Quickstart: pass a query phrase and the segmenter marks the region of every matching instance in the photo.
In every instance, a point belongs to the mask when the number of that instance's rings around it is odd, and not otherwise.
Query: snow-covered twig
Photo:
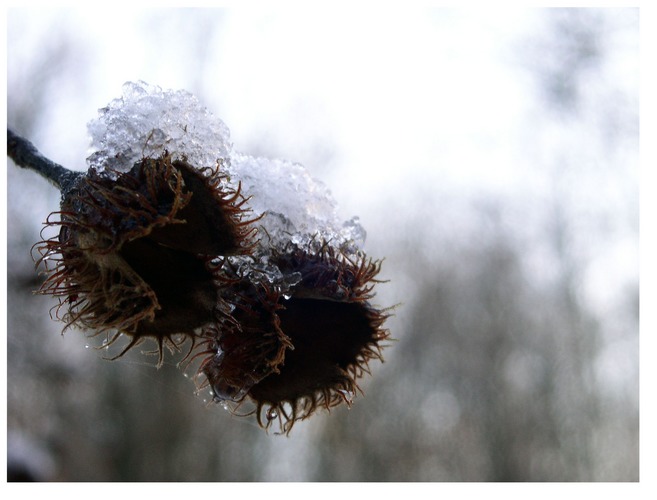
[[[19,136],[9,129],[7,131],[7,154],[18,166],[36,171],[49,181],[59,189],[64,192],[82,174],[70,170],[50,160],[42,155],[31,142]]]

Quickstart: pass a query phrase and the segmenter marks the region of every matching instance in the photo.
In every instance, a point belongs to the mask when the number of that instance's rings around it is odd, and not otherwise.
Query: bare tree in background
[[[529,128],[539,136],[546,121],[566,136],[544,147],[545,167],[552,179],[554,190],[543,206],[505,199],[435,200],[408,213],[407,232],[390,232],[386,266],[393,284],[407,276],[416,288],[399,308],[393,334],[399,339],[385,355],[386,365],[373,368],[386,374],[363,384],[367,396],[350,411],[338,409],[329,417],[300,425],[301,438],[271,436],[215,407],[208,409],[190,381],[180,377],[172,357],[159,372],[135,355],[111,364],[84,347],[81,331],[60,332],[60,325],[49,319],[50,300],[30,294],[38,286],[28,249],[38,240],[43,216],[56,206],[60,194],[35,176],[8,165],[8,412],[9,460],[28,467],[35,480],[101,481],[257,481],[281,462],[282,450],[304,450],[295,479],[326,481],[634,481],[638,479],[638,380],[630,378],[627,392],[612,391],[599,376],[598,363],[612,345],[634,345],[638,336],[638,283],[628,283],[625,299],[606,315],[591,308],[582,293],[585,270],[595,252],[614,238],[617,228],[608,213],[614,209],[631,231],[638,231],[634,179],[623,172],[625,158],[617,151],[636,147],[636,105],[620,90],[610,89],[599,77],[613,47],[612,13],[598,10],[546,11],[547,27],[536,39],[530,54],[546,120]],[[75,62],[84,54],[78,43],[44,33],[42,57],[25,63],[23,74],[8,74],[8,122],[27,137],[40,138],[49,90],[60,75],[83,71]],[[572,172],[589,164],[601,170],[584,172],[590,182],[604,178],[621,192],[599,191],[599,206],[583,202]],[[473,214],[470,224],[456,228],[443,214],[461,210]],[[604,162],[577,151],[590,143],[604,149]],[[216,35],[207,20],[195,40],[197,48]],[[196,74],[189,90],[204,90],[209,84]],[[145,25],[151,32],[180,25],[159,22]],[[618,28],[634,37],[639,29],[633,24]],[[630,350],[630,363],[638,364],[638,353]],[[544,267],[534,265],[539,253]]]
[[[638,379],[634,379],[629,394],[617,395],[604,386],[596,367],[610,336],[634,343],[638,333],[638,283],[629,283],[627,300],[604,316],[592,309],[582,295],[586,268],[614,239],[617,224],[629,224],[629,235],[636,226],[636,178],[631,175],[633,156],[620,163],[614,153],[626,140],[635,141],[636,104],[603,79],[608,43],[628,26],[615,29],[607,12],[569,9],[549,11],[546,20],[550,30],[535,39],[531,55],[541,94],[545,96],[554,121],[566,140],[551,145],[547,166],[553,190],[543,207],[512,200],[468,200],[477,207],[474,226],[460,228],[460,235],[435,239],[418,237],[412,247],[425,249],[407,260],[408,244],[401,243],[395,262],[403,267],[417,289],[415,302],[404,305],[405,331],[386,368],[391,372],[385,389],[375,386],[371,412],[357,419],[348,414],[323,432],[322,441],[333,445],[322,454],[315,478],[336,480],[579,481],[606,480],[638,480]],[[590,180],[593,186],[618,186],[618,192],[599,191],[594,204],[582,199],[582,179]],[[441,217],[449,200],[437,200],[423,209],[424,214],[436,214],[432,224],[447,228],[452,222]],[[576,142],[584,138],[592,144],[605,143],[605,156],[590,158],[589,145]],[[406,237],[426,233],[427,218],[419,216]],[[551,133],[539,119],[532,124],[536,132]],[[629,319],[619,330],[615,315]],[[619,120],[609,123],[608,106]],[[638,364],[638,351],[630,351],[634,363]],[[544,268],[533,265],[538,254]],[[473,210],[464,198],[463,211]]]

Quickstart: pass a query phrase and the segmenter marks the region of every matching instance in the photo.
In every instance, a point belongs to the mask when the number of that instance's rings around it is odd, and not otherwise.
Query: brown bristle
[[[215,342],[201,369],[218,400],[241,402],[247,395],[255,403],[258,422],[266,428],[277,419],[283,431],[289,432],[295,421],[307,418],[319,407],[330,408],[343,402],[349,403],[359,389],[357,381],[369,369],[368,364],[372,358],[382,360],[380,350],[389,333],[382,326],[388,314],[375,308],[368,301],[381,264],[361,257],[348,257],[325,245],[313,253],[310,248],[302,249],[291,247],[271,259],[284,274],[301,273],[301,281],[285,295],[272,293],[257,293],[257,289],[246,285],[244,280],[234,284],[232,290],[241,298],[233,314],[237,328],[218,328],[214,330]]]
[[[284,419],[283,430],[288,433],[295,421],[307,418],[319,407],[330,408],[344,402],[350,404],[352,398],[359,389],[357,381],[368,369],[368,362],[373,358],[382,360],[378,344],[388,336],[381,328],[381,313],[362,302],[337,302],[329,300],[307,299],[293,299],[285,301],[285,308],[279,312],[281,328],[291,340],[294,350],[287,351],[284,364],[276,374],[272,374],[253,387],[249,394],[258,406],[257,415],[262,415],[262,409],[266,409],[265,415],[272,415],[271,410]],[[286,419],[286,404],[290,410]]]
[[[211,322],[220,299],[218,295],[217,273],[208,265],[213,256],[247,253],[252,247],[254,230],[243,206],[244,200],[239,191],[224,189],[218,168],[198,170],[182,160],[173,160],[166,154],[159,158],[141,160],[128,172],[98,173],[92,170],[64,195],[58,222],[47,220],[46,226],[60,226],[59,237],[36,244],[40,256],[37,263],[45,263],[48,277],[38,292],[58,296],[65,313],[61,316],[68,326],[75,325],[94,330],[96,334],[113,330],[133,337],[125,351],[149,337],[155,339],[161,363],[163,345],[176,349],[182,341],[173,338],[176,334],[193,335],[195,329]]]
[[[287,350],[293,348],[290,340],[280,328],[280,320],[275,311],[280,308],[278,295],[263,288],[249,287],[253,294],[251,299],[240,293],[241,299],[232,316],[221,320],[216,324],[205,329],[202,335],[213,339],[212,355],[203,364],[200,368],[212,387],[215,397],[219,399],[240,402],[253,386],[272,373],[277,373],[285,358]]]

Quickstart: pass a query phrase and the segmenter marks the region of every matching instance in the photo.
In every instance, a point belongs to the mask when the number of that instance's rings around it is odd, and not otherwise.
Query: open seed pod
[[[290,340],[281,329],[279,316],[276,312],[282,308],[279,302],[280,295],[260,286],[255,286],[246,279],[231,287],[233,307],[233,314],[219,316],[218,321],[204,330],[203,335],[209,356],[203,363],[200,369],[212,383],[212,388],[215,399],[223,401],[241,402],[253,386],[272,373],[278,373],[288,349],[293,349]]]
[[[105,171],[97,172],[93,168],[63,195],[58,221],[47,220],[46,225],[60,227],[58,238],[43,241],[36,245],[48,275],[39,292],[60,297],[59,313],[68,326],[75,325],[100,333],[113,331],[110,344],[122,333],[132,338],[120,355],[147,338],[156,339],[161,363],[163,344],[174,350],[198,328],[214,320],[216,308],[222,304],[218,292],[222,279],[211,264],[213,256],[247,253],[250,249],[254,230],[245,218],[244,199],[238,190],[224,188],[219,168],[197,169],[182,159],[175,160],[166,153],[158,158],[144,158],[126,172]]]
[[[255,402],[258,422],[266,428],[277,418],[284,432],[289,432],[294,422],[308,417],[319,407],[330,408],[342,402],[349,404],[359,387],[356,381],[368,370],[368,362],[373,358],[381,360],[382,342],[390,336],[383,326],[387,314],[369,304],[371,289],[381,265],[361,256],[355,261],[327,245],[316,249],[311,245],[303,249],[290,245],[286,252],[275,254],[271,259],[280,269],[283,275],[300,274],[302,279],[285,294],[268,291],[266,285],[260,288],[241,285],[240,302],[234,313],[236,328],[219,328],[212,331],[215,335],[209,355],[200,368],[218,400],[240,402],[247,398]]]

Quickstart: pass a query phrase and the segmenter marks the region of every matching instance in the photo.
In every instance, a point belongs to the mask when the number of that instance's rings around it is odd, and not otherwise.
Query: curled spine
[[[171,350],[178,350],[185,339],[168,332],[162,335],[142,335],[137,333],[138,325],[151,321],[161,306],[152,288],[122,259],[121,250],[128,243],[153,234],[154,229],[178,226],[185,223],[181,213],[189,206],[185,216],[195,216],[189,210],[209,212],[197,217],[201,224],[212,224],[213,216],[219,213],[223,225],[215,232],[213,227],[203,228],[215,238],[223,239],[220,250],[230,254],[247,254],[254,245],[254,219],[248,219],[240,186],[235,190],[223,185],[224,175],[219,172],[219,167],[199,170],[179,160],[174,161],[167,154],[155,160],[145,158],[129,172],[109,172],[99,173],[92,169],[67,192],[62,202],[62,209],[48,216],[44,227],[59,227],[59,236],[38,242],[33,248],[40,255],[35,259],[37,266],[44,265],[47,277],[38,292],[58,297],[55,315],[66,323],[65,329],[74,324],[94,330],[96,335],[113,330],[117,331],[104,345],[110,345],[123,333],[133,337],[117,358],[148,337],[155,338],[161,364],[164,344]],[[183,251],[192,259],[201,259],[210,277],[218,275],[212,264],[214,255],[202,255],[214,252],[215,240],[195,251],[193,240]],[[191,207],[192,187],[198,189],[196,205]],[[191,336],[193,348],[195,334],[191,332],[176,332]],[[189,239],[174,236],[175,244]]]
[[[241,281],[240,286],[233,289],[234,298],[232,302],[234,308],[230,316],[221,315],[217,322],[205,328],[202,334],[207,340],[205,344],[207,356],[199,368],[198,373],[204,376],[218,398],[229,400],[237,404],[233,409],[239,408],[250,388],[271,374],[279,373],[279,368],[284,362],[286,350],[295,349],[289,338],[281,328],[280,319],[276,313],[280,308],[281,294],[262,284],[254,285]]]
[[[257,239],[258,229],[256,223],[264,217],[265,213],[252,217],[248,202],[251,196],[245,196],[242,192],[242,184],[240,180],[235,187],[229,185],[229,176],[222,172],[224,165],[223,160],[219,159],[215,167],[205,167],[197,170],[204,176],[207,188],[218,194],[223,208],[234,222],[237,235],[240,242],[239,249],[230,254],[250,254],[258,243]]]
[[[297,299],[310,298],[305,307],[316,307],[311,304],[342,303],[351,312],[341,309],[348,318],[360,317],[368,333],[361,332],[361,340],[355,340],[359,352],[347,364],[336,366],[322,378],[322,383],[312,389],[273,401],[267,397],[266,391],[255,389],[254,396],[257,406],[255,412],[260,425],[268,429],[276,420],[282,432],[289,433],[295,422],[310,417],[320,406],[328,410],[342,403],[349,405],[357,392],[362,393],[357,381],[366,373],[370,373],[369,362],[373,359],[383,361],[381,353],[383,342],[389,338],[389,331],[383,327],[390,309],[380,310],[370,305],[369,301],[373,296],[372,289],[381,267],[381,262],[366,258],[364,254],[348,255],[339,249],[324,243],[312,242],[303,248],[290,244],[284,252],[275,254],[274,260],[285,273],[300,272],[302,279],[292,292],[292,301],[288,303],[288,307]],[[304,321],[311,320],[304,327],[306,335],[314,334],[313,318],[304,317]],[[297,312],[293,310],[289,313],[296,316]],[[286,320],[281,326],[286,330]]]

